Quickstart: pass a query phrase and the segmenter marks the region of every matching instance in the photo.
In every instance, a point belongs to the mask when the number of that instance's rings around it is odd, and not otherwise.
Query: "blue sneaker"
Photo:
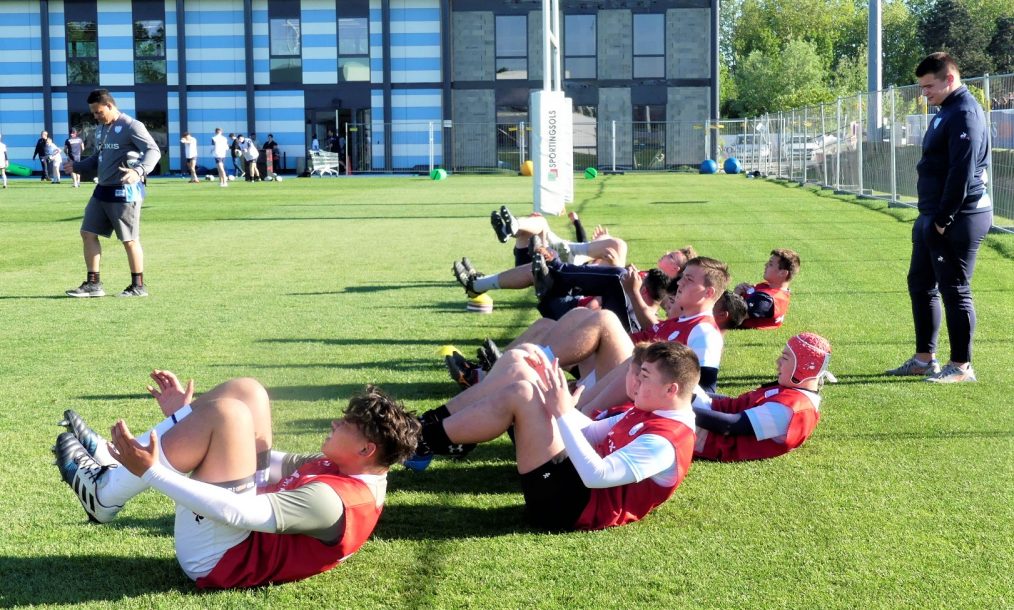
[[[421,472],[428,468],[433,459],[434,455],[432,453],[422,454],[417,453],[403,463],[404,467],[415,472]]]

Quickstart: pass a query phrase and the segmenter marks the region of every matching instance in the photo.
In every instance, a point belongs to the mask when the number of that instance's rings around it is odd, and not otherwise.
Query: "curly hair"
[[[368,384],[363,393],[351,398],[344,412],[344,416],[347,421],[358,426],[366,438],[377,446],[377,463],[384,467],[407,460],[415,451],[421,427],[417,418],[407,412],[401,404],[388,396],[378,387]]]

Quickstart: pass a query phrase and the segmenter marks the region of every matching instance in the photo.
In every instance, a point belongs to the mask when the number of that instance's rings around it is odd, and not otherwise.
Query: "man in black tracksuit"
[[[982,107],[961,83],[957,65],[947,53],[934,53],[923,60],[915,71],[928,104],[939,106],[939,111],[932,119],[923,140],[923,155],[917,166],[919,215],[913,226],[913,247],[908,279],[916,336],[916,355],[899,367],[886,372],[895,375],[925,375],[927,381],[947,383],[977,380],[971,365],[972,340],[976,319],[970,284],[979,246],[992,225],[992,205],[987,193],[989,145],[987,127]],[[942,369],[935,358],[941,314],[941,298],[944,306],[951,352],[949,361]]]

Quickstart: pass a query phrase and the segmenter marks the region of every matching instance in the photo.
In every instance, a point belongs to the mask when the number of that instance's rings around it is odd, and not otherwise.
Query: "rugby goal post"
[[[572,100],[566,97],[562,89],[561,48],[559,0],[542,0],[543,42],[543,89],[531,92],[530,105],[533,122],[532,152],[534,169],[533,180],[533,208],[537,213],[559,215],[563,213],[566,203],[573,200],[574,179],[573,146],[573,110]]]

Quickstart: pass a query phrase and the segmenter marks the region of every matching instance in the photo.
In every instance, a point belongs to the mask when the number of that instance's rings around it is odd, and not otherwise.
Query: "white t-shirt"
[[[216,159],[223,159],[229,156],[229,144],[227,139],[223,134],[218,134],[212,137],[213,155]]]
[[[196,158],[198,154],[197,145],[197,140],[192,136],[180,140],[184,145],[184,158],[189,159]]]

